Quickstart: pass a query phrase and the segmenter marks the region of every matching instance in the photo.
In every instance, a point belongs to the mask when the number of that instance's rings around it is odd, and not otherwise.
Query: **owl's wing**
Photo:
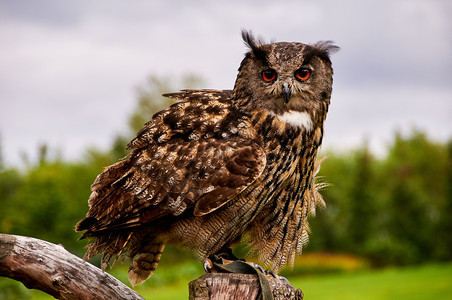
[[[222,103],[211,99],[210,103],[177,103],[180,107],[165,110],[148,124],[129,145],[133,150],[127,159],[108,167],[96,180],[92,186],[93,192],[89,200],[90,208],[86,218],[78,224],[77,229],[95,231],[111,228],[135,226],[170,215],[177,216],[191,209],[194,215],[201,216],[210,213],[223,205],[240,193],[259,177],[265,167],[266,159],[264,151],[253,138],[245,138],[237,134],[233,134],[235,126],[231,120],[225,120],[224,116],[229,108]],[[181,126],[180,131],[173,122],[192,123],[206,117],[218,126],[218,134],[209,135],[210,129],[203,128],[212,125],[206,121],[203,126]],[[205,104],[211,109],[210,117],[189,115],[187,110],[197,110],[201,108],[205,111]],[[252,130],[237,116],[233,118],[241,123],[247,135],[252,135]],[[180,116],[170,116],[169,110],[179,112]],[[166,130],[161,129],[166,126]]]

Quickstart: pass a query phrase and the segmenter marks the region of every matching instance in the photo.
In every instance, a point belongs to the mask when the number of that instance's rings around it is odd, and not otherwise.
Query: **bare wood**
[[[207,273],[197,279],[190,282],[189,287],[189,300],[206,300],[235,299],[261,299],[262,297],[260,290],[259,283],[257,275],[249,274],[219,273]],[[274,300],[290,299],[299,300],[303,300],[303,294],[301,290],[294,288],[290,282],[284,279],[278,279],[271,277],[269,277],[270,288],[272,292]]]
[[[0,276],[7,277],[20,281],[28,288],[39,289],[59,299],[144,299],[134,291],[118,280],[89,263],[68,252],[61,246],[37,239],[28,237],[4,234],[0,234]]]

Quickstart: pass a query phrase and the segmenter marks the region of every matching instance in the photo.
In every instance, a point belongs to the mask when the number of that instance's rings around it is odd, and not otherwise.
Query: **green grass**
[[[306,300],[341,299],[351,300],[356,299],[377,300],[404,299],[416,300],[429,299],[452,299],[452,262],[441,264],[433,264],[414,267],[394,268],[379,270],[371,270],[352,272],[345,272],[326,275],[288,277],[292,284],[304,292]],[[188,299],[188,281],[196,278],[186,280],[159,286],[152,286],[146,285],[135,288],[144,298],[153,300],[164,299]],[[54,299],[41,292],[32,290],[30,299]]]
[[[369,300],[376,299],[380,300],[385,299],[408,299],[412,300],[431,299],[452,299],[452,263],[441,265],[428,265],[417,267],[411,267],[400,269],[389,269],[374,271],[369,271],[354,273],[346,273],[317,277],[301,278],[303,277],[294,278],[290,280],[294,286],[301,288],[305,295],[305,299],[313,299],[317,300],[330,299],[364,299]]]
[[[144,289],[136,288],[135,290],[142,296],[146,299],[155,300],[161,299],[162,300],[167,299],[171,300],[172,299],[189,299],[188,282],[193,279],[190,279],[185,282],[181,282],[164,286],[158,287],[153,287]]]

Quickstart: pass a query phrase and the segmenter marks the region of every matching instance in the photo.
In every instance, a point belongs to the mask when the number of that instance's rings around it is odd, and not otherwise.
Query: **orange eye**
[[[310,78],[311,72],[311,70],[306,68],[300,68],[296,71],[295,72],[295,76],[298,80],[303,81],[308,80],[306,79]]]
[[[271,69],[267,69],[267,70],[262,71],[261,75],[264,81],[269,82],[275,80],[276,76],[276,71],[275,71]]]

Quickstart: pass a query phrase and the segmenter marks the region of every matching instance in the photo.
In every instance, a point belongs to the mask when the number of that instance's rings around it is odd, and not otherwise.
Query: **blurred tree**
[[[349,203],[348,191],[353,187],[353,182],[347,174],[351,172],[353,165],[351,154],[332,153],[327,156],[321,166],[319,177],[329,185],[321,191],[326,203],[326,208],[318,210],[315,218],[311,218],[310,223],[312,236],[305,251],[346,251],[350,242],[348,231],[349,216],[347,208]]]
[[[368,257],[377,265],[417,263],[432,260],[451,258],[452,205],[451,168],[452,147],[432,142],[421,132],[415,130],[405,137],[396,133],[386,156],[377,159],[373,157],[366,146],[346,154],[336,153],[328,157],[322,165],[320,173],[330,185],[322,192],[327,206],[326,210],[321,210],[311,222],[312,236],[308,251],[315,250],[354,253]]]
[[[38,157],[39,165],[43,165],[47,163],[48,157],[48,145],[44,143],[41,143],[38,148]]]
[[[3,142],[1,134],[0,135],[0,171],[4,169],[5,167],[5,163],[3,153]]]
[[[6,214],[3,218],[3,232],[8,233],[20,234],[39,238],[64,245],[70,251],[80,255],[83,251],[84,243],[77,242],[78,235],[73,229],[76,222],[83,217],[87,209],[87,200],[90,193],[89,187],[100,170],[89,165],[65,163],[56,161],[37,165],[28,170],[21,181],[19,187],[10,198],[9,204],[6,208]]]
[[[182,88],[185,89],[189,89],[200,88],[204,82],[201,78],[196,75],[191,74],[187,74],[178,79],[168,77],[150,76],[147,79],[146,84],[137,88],[138,99],[136,107],[130,116],[128,122],[131,135],[133,135],[142,128],[144,124],[150,120],[153,114],[176,102],[172,99],[162,96],[162,94],[176,91]]]
[[[433,143],[421,132],[414,130],[406,139],[396,132],[393,144],[390,149],[388,155],[382,165],[381,175],[381,185],[384,189],[385,206],[380,214],[386,213],[386,221],[382,224],[380,236],[374,242],[374,255],[381,264],[411,264],[434,259],[435,248],[443,244],[433,242],[433,237],[438,227],[438,221],[440,213],[440,207],[444,204],[447,182],[445,170],[446,158],[446,153],[443,145]]]
[[[117,135],[114,139],[114,140],[111,147],[110,153],[114,162],[115,162],[124,157],[128,154],[128,150],[126,150],[126,146],[131,138],[129,138],[123,135]]]
[[[452,191],[452,138],[446,145],[447,156],[447,160],[445,164],[445,178],[446,182],[445,195],[445,200],[443,204],[439,209],[440,210],[439,215],[438,229],[435,235],[436,239],[434,242],[437,245],[435,253],[437,258],[441,260],[448,260],[452,259]]]
[[[350,238],[349,251],[361,255],[366,255],[366,245],[369,239],[374,235],[373,222],[378,212],[375,209],[375,202],[376,180],[373,169],[375,164],[374,159],[366,144],[354,154],[353,159],[356,164],[352,170],[347,174],[353,182],[350,191],[350,220],[348,233]]]
[[[14,197],[17,192],[21,187],[23,183],[23,179],[21,174],[17,169],[11,168],[2,167],[0,170],[0,204],[2,208],[0,211],[0,232],[9,233],[13,226],[13,222],[10,218],[9,210],[12,205],[14,205]]]

